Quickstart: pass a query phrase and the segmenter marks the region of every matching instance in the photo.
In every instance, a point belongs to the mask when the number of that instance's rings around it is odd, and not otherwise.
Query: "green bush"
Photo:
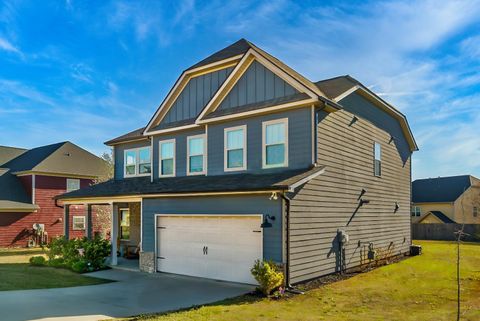
[[[34,256],[29,259],[30,265],[35,266],[45,266],[46,264],[46,259],[42,256]]]
[[[256,260],[254,265],[251,270],[251,272],[255,279],[259,284],[258,288],[264,295],[268,296],[275,290],[282,286],[284,282],[284,277],[283,273],[275,263],[271,261],[264,261]]]
[[[52,240],[48,247],[49,266],[64,267],[71,269],[76,272],[81,273],[94,271],[105,268],[105,258],[110,255],[110,245],[109,241],[96,237],[94,239],[90,240],[86,238],[67,240],[63,237],[59,237]]]

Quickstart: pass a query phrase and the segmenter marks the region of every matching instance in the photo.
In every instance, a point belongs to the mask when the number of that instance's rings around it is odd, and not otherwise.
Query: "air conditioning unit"
[[[410,248],[410,255],[412,256],[421,255],[422,253],[422,247],[419,245],[411,245]]]

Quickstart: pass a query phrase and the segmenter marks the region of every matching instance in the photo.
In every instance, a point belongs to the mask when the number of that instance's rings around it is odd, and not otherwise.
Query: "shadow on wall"
[[[11,243],[11,245],[13,245],[21,241],[28,241],[29,237],[30,237],[33,235],[33,231],[25,228],[17,234],[13,239]]]
[[[21,220],[22,219],[32,213],[1,213],[0,216],[0,227],[7,226],[9,226],[17,221]]]

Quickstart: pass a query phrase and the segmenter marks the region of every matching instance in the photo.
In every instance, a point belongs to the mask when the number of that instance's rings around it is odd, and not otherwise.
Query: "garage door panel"
[[[262,242],[263,238],[260,227],[261,217],[257,215],[253,216],[185,216],[158,216],[156,225],[163,228],[157,229],[157,255],[161,257],[158,261],[158,271],[165,272],[254,284],[256,283],[250,273],[250,269],[256,259],[262,259]],[[208,251],[203,250],[207,247]]]

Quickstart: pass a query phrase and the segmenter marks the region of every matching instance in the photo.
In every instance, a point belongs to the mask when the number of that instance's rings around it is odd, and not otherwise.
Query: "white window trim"
[[[72,230],[85,230],[86,228],[86,217],[84,216],[73,216],[72,219]],[[79,228],[77,227],[76,229],[75,224],[75,219],[79,219],[79,218],[83,220],[83,228]]]
[[[187,139],[187,155],[186,159],[187,165],[187,176],[201,175],[205,175],[206,171],[207,161],[206,163],[207,154],[206,156],[207,151],[206,140],[206,135],[204,134],[200,134],[198,135],[188,136]],[[203,171],[201,172],[197,172],[191,173],[190,170],[190,164],[189,160],[191,155],[190,155],[190,140],[195,138],[199,138],[199,137],[203,138]],[[192,155],[193,156],[199,156],[197,155]]]
[[[123,165],[124,171],[124,176],[125,178],[136,177],[150,176],[152,174],[150,173],[139,174],[140,161],[139,152],[142,149],[146,149],[148,148],[150,152],[149,155],[150,155],[150,159],[151,171],[153,170],[152,165],[152,151],[150,146],[142,146],[144,147],[133,148],[124,150],[124,161]],[[134,151],[136,156],[135,170],[135,174],[131,175],[127,174],[126,168],[126,164],[127,152],[131,152],[129,151]]]
[[[415,214],[410,216],[414,217],[420,217],[421,215],[421,208],[418,206],[412,206],[411,214]],[[416,209],[418,209],[419,215],[417,215],[417,213]]]
[[[81,183],[80,179],[75,179],[67,178],[66,181],[66,192],[71,192],[77,190],[81,188]],[[78,188],[74,189],[70,189],[68,188],[69,186],[69,182],[72,182],[70,181],[74,181],[78,182]]]
[[[176,139],[169,139],[167,140],[163,140],[159,141],[159,177],[175,177],[176,175]],[[162,152],[161,150],[162,144],[166,144],[164,143],[173,143],[173,172],[172,174],[162,175],[162,160],[163,160],[162,156]]]
[[[378,142],[374,141],[373,146],[373,160],[374,158],[373,165],[373,173],[375,177],[382,177],[382,145]],[[379,161],[380,163],[380,174],[378,175],[376,174],[375,165],[377,159],[376,158],[376,145],[379,145],[380,147],[380,157]]]
[[[224,171],[226,172],[239,171],[246,170],[247,168],[247,126],[245,125],[241,125],[239,126],[232,127],[226,128],[224,130]],[[233,131],[239,130],[239,129],[243,130],[243,165],[242,167],[228,168],[228,157],[227,140],[227,136],[228,132]]]
[[[288,118],[279,119],[262,122],[262,168],[265,169],[273,168],[288,167],[289,160],[288,155],[289,144],[288,131],[289,133],[288,124]],[[283,164],[267,165],[266,162],[266,127],[269,125],[277,124],[280,123],[285,123],[285,143],[284,162]]]

